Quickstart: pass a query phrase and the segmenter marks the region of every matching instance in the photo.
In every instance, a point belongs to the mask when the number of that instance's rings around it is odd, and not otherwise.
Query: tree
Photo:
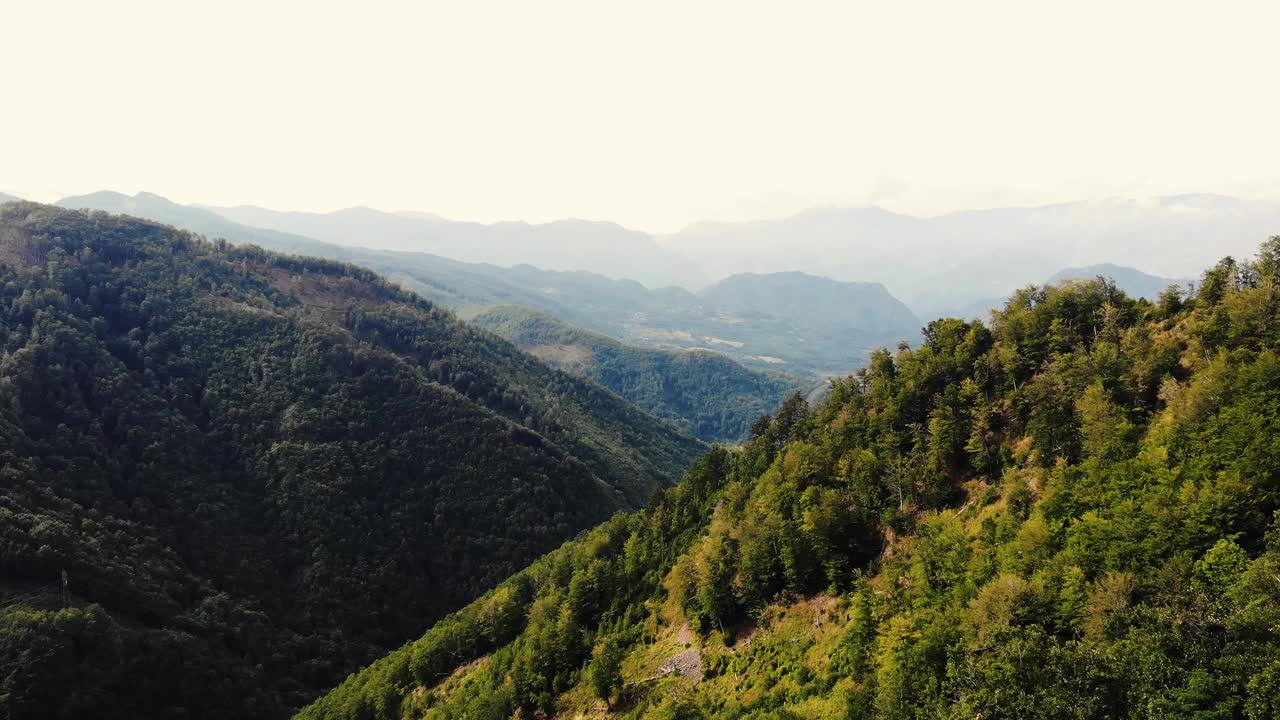
[[[625,648],[616,636],[608,636],[598,643],[593,650],[591,664],[589,668],[589,679],[592,689],[596,696],[611,705],[611,696],[622,687],[621,666],[626,654]]]

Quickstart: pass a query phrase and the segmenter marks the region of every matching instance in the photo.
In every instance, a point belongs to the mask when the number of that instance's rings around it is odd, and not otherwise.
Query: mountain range
[[[671,350],[714,349],[756,369],[779,369],[798,374],[841,375],[861,363],[871,347],[915,340],[919,314],[981,318],[1018,287],[1100,274],[1111,277],[1132,296],[1153,296],[1217,254],[1241,254],[1280,221],[1280,205],[1211,195],[1180,195],[1145,201],[1106,201],[972,211],[921,219],[876,208],[818,209],[769,222],[694,225],[682,232],[651,239],[611,224],[570,221],[541,225],[456,223],[424,214],[395,214],[360,208],[326,214],[281,212],[252,207],[210,208],[178,205],[152,194],[101,193],[63,200],[64,205],[130,212],[205,234],[282,251],[330,257],[363,264],[455,310],[467,312],[493,305],[525,305],[632,345]],[[693,276],[720,279],[695,293],[677,285],[651,288],[635,279],[643,268],[694,267]],[[1078,263],[1100,258],[1159,264],[1178,273],[1164,277],[1115,262]],[[842,297],[820,302],[787,302],[800,297],[814,299],[835,278],[847,283]],[[766,305],[724,304],[733,289],[772,300]],[[813,311],[835,306],[851,308],[829,327]],[[384,250],[369,247],[448,249],[454,256]],[[598,256],[612,246],[624,248],[615,264]],[[649,285],[682,282],[681,278],[648,276]],[[499,258],[501,265],[465,259]],[[899,291],[907,302],[899,303],[888,290]],[[536,264],[513,264],[526,256]],[[573,270],[546,269],[558,263]]]
[[[651,289],[633,279],[616,279],[586,271],[552,271],[526,264],[509,267],[480,263],[467,263],[426,253],[378,250],[323,241],[278,228],[286,226],[303,232],[321,229],[329,215],[249,212],[243,208],[238,217],[275,220],[276,228],[267,229],[243,225],[204,208],[180,205],[153,194],[126,195],[107,192],[63,199],[62,206],[132,214],[233,242],[255,244],[277,251],[325,257],[361,264],[420,294],[464,314],[493,305],[525,305],[632,345],[668,350],[714,350],[757,369],[823,376],[846,374],[863,362],[872,348],[912,340],[919,334],[919,319],[876,283],[843,283],[800,273],[733,276],[695,293],[676,286]],[[399,226],[404,218],[362,210],[343,217],[382,218],[369,226]],[[328,237],[352,237],[346,232],[321,232]]]
[[[423,213],[390,213],[360,207],[328,213],[283,212],[255,207],[207,208],[239,224],[347,246],[438,254],[457,261],[507,266],[526,264],[549,270],[584,271],[640,282],[650,288],[676,286],[695,291],[738,273],[803,272],[842,281],[881,283],[920,317],[971,315],[1017,288],[1044,280],[1065,268],[1111,263],[1174,278],[1190,276],[1222,255],[1246,255],[1280,223],[1280,203],[1205,194],[1186,194],[1139,200],[1117,199],[964,211],[922,218],[877,208],[818,208],[775,220],[733,223],[698,223],[676,233],[650,235],[608,223],[570,220],[544,224],[502,223],[487,225],[454,221]]]
[[[357,266],[238,247],[140,219],[19,202],[0,206],[0,625],[0,701],[11,717],[280,717],[564,541],[621,510],[643,507],[655,491],[671,485],[706,445],[595,384],[552,368],[495,336]]]
[[[517,717],[695,720],[796,718],[965,719],[1207,718],[1269,720],[1280,716],[1280,359],[1279,236],[1264,244],[1255,260],[1225,259],[1209,268],[1195,292],[1177,302],[1139,303],[1108,282],[1086,280],[1015,292],[988,324],[946,319],[930,322],[919,347],[877,352],[864,370],[836,382],[817,408],[794,396],[752,431],[752,439],[736,452],[714,449],[693,465],[683,481],[638,513],[623,513],[546,556],[303,710],[301,720],[499,719]],[[515,618],[494,632],[493,615]]]
[[[0,668],[0,704],[10,717],[286,717],[374,720],[606,716],[627,718],[922,717],[1273,717],[1280,708],[1280,645],[1277,405],[1280,236],[1264,244],[1254,260],[1223,258],[1180,296],[1140,302],[1123,291],[1151,293],[1171,280],[1108,266],[1076,266],[1045,285],[1016,290],[985,323],[934,319],[913,342],[866,350],[864,366],[806,399],[795,378],[746,369],[721,352],[638,349],[533,308],[472,300],[540,296],[582,319],[747,353],[770,342],[816,374],[834,349],[915,321],[884,287],[789,272],[733,275],[696,293],[584,273],[460,263],[429,255],[354,248],[240,223],[152,196],[107,199],[157,207],[243,245],[136,218],[22,202],[0,205]],[[465,318],[413,291],[413,282],[452,298]],[[362,257],[369,267],[263,248]],[[709,448],[690,434],[746,440],[734,449]]]
[[[541,224],[518,222],[486,224],[455,221],[424,213],[389,213],[367,208],[353,208],[327,213],[281,212],[258,207],[208,207],[220,215],[241,224],[306,236],[335,244],[404,252],[423,252],[471,263],[491,263],[505,266],[529,264],[550,270],[585,270],[615,278],[627,278],[655,288],[668,285],[695,286],[707,281],[699,272],[691,271],[679,256],[660,247],[652,236],[613,223],[570,219]]]

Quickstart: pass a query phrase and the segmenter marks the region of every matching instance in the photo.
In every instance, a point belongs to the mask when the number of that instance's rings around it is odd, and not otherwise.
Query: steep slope
[[[1226,260],[1209,270],[1190,300],[1134,301],[1105,281],[1017,292],[986,325],[946,319],[929,323],[920,349],[876,353],[867,369],[836,384],[825,403],[811,412],[799,397],[789,399],[738,453],[715,449],[642,513],[621,515],[550,554],[402,649],[371,666],[301,713],[301,718],[503,718],[511,716],[665,718],[1242,718],[1268,720],[1280,713],[1280,383],[1280,242],[1277,236],[1247,266]]]
[[[554,369],[358,267],[212,243],[150,222],[20,202],[0,207],[0,637],[0,704],[11,717],[280,717],[356,667],[380,655],[572,535],[623,508],[641,506],[655,489],[673,481],[703,445],[605,391]]]
[[[1140,297],[1155,301],[1163,291],[1173,284],[1185,288],[1189,280],[1163,277],[1143,272],[1134,268],[1105,263],[1082,267],[1068,268],[1058,271],[1047,280],[1048,284],[1059,284],[1068,280],[1091,280],[1098,277],[1108,278],[1127,294],[1133,297]]]
[[[563,323],[542,312],[519,306],[498,306],[465,317],[473,324],[491,331],[554,367],[592,379],[660,418],[668,419],[708,442],[726,441],[736,442],[745,438],[752,422],[773,411],[786,396],[797,389],[816,390],[815,381],[753,371],[720,354],[706,351],[673,352],[630,347],[603,335]]]
[[[134,215],[190,230],[212,238],[222,238],[235,243],[254,244],[279,252],[310,255],[363,265],[378,272],[384,272],[394,281],[408,269],[417,267],[417,254],[381,253],[332,245],[306,237],[232,223],[209,211],[173,203],[157,195],[140,193],[132,197],[109,192],[60,200],[62,206]],[[631,495],[633,501],[642,502],[657,481],[664,482],[682,469],[687,462],[687,447],[673,455],[669,448],[647,447],[648,441],[626,447],[618,444],[586,441],[574,450],[599,473],[610,473]],[[435,290],[456,281],[465,287],[467,265],[432,256],[424,256],[420,261],[434,272],[429,276],[440,281],[441,285],[428,287],[405,283],[412,290]],[[604,432],[616,438],[628,432],[662,435],[671,432],[650,421],[637,425],[618,422]],[[484,366],[509,349],[502,349],[460,359],[477,367]],[[637,283],[611,280],[583,273],[586,277],[612,287],[621,284],[641,288]],[[491,402],[492,408],[517,421],[525,419],[519,412]],[[635,454],[651,451],[648,460],[657,461],[658,469],[646,468],[647,461],[636,461]],[[481,288],[472,287],[466,294],[469,299],[490,287],[486,284]],[[505,378],[517,377],[519,373],[504,366],[500,370]],[[535,269],[512,268],[508,272],[543,272]],[[487,347],[477,338],[469,338],[475,348]],[[580,437],[578,429],[557,439]],[[479,269],[472,276],[493,268],[489,266],[471,266]],[[486,382],[500,386],[501,380],[490,378]],[[415,328],[396,328],[400,335]],[[436,300],[432,293],[424,292],[426,298]],[[553,400],[549,405],[559,407],[562,403]],[[481,296],[490,301],[493,296],[487,293]],[[537,387],[542,381],[530,383],[530,387]],[[455,306],[443,301],[447,308]]]

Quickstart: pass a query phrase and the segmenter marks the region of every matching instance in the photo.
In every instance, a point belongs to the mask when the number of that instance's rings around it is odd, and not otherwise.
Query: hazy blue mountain
[[[910,310],[878,284],[840,282],[801,273],[746,274],[729,278],[697,294],[678,288],[649,289],[634,281],[611,279],[590,273],[549,271],[526,265],[511,268],[461,263],[419,254],[375,255],[356,253],[349,259],[380,271],[396,282],[472,316],[490,305],[518,304],[542,310],[564,321],[608,335],[630,345],[667,350],[712,350],[755,368],[804,374],[841,375],[860,366],[871,349],[917,339],[921,324]],[[823,302],[818,308],[806,303]]]
[[[909,308],[893,296],[879,283],[843,282],[799,272],[747,273],[731,276],[700,292],[699,296],[723,325],[723,332],[729,339],[740,335],[751,338],[753,355],[781,358],[829,372],[838,371],[831,361],[852,356],[861,359],[876,347],[896,345],[901,340],[916,342],[922,323]],[[747,328],[754,329],[748,336],[743,331]]]
[[[1280,231],[1280,203],[1201,194],[1172,196],[1145,200],[1110,200],[966,211],[931,217],[915,217],[875,208],[828,208],[811,210],[778,220],[744,223],[701,223],[657,240],[713,277],[745,272],[798,270],[842,280],[880,282],[922,317],[965,314],[1019,287],[1038,282],[1065,267],[1082,267],[1105,262],[1125,266],[1142,266],[1150,272],[1171,277],[1192,276],[1224,255],[1248,256],[1260,241]]]
[[[271,250],[330,258],[363,265],[416,292],[454,310],[472,314],[493,305],[522,305],[542,310],[565,322],[600,332],[631,345],[668,350],[710,350],[723,353],[751,367],[811,375],[841,375],[858,367],[872,348],[916,339],[920,324],[907,308],[877,284],[839,282],[802,273],[755,274],[727,279],[697,294],[679,287],[648,288],[636,280],[611,278],[591,272],[547,270],[529,265],[506,267],[484,263],[469,263],[421,252],[397,252],[334,244],[303,235],[241,224],[204,208],[177,204],[149,192],[131,196],[105,192],[62,200],[61,205],[131,214],[237,243],[253,243]],[[372,211],[346,211],[328,216],[255,210],[236,214],[247,219],[298,217],[297,228],[324,231],[324,218],[374,214],[394,219],[403,217]],[[811,310],[809,302],[820,303],[820,310]]]
[[[450,220],[426,213],[392,213],[366,208],[351,208],[328,213],[281,212],[258,207],[209,207],[230,220],[258,227],[299,234],[337,244],[382,250],[424,252],[468,262],[492,263],[507,266],[525,263],[548,269],[589,271],[615,278],[630,278],[653,288],[669,285],[697,286],[706,280],[672,253],[660,247],[650,235],[607,222],[569,219],[540,224],[509,222],[486,224]]]
[[[22,199],[12,195],[0,193],[0,204],[11,202],[16,202]]]
[[[764,274],[747,273],[731,276],[700,292],[699,296],[713,304],[720,310],[747,316],[755,315],[780,318],[797,326],[825,330],[845,329],[852,332],[878,334],[892,333],[918,329],[921,322],[906,306],[891,295],[882,284],[843,282],[799,272],[779,272]],[[856,327],[849,325],[854,317],[860,319]]]
[[[599,332],[631,345],[668,350],[713,350],[755,368],[804,374],[841,375],[859,367],[872,348],[916,340],[921,324],[910,310],[878,284],[841,282],[799,273],[737,275],[696,294],[677,287],[650,289],[632,280],[616,280],[592,273],[550,271],[527,265],[505,268],[492,265],[464,263],[419,253],[383,253],[344,247],[341,257],[373,269],[402,285],[471,317],[492,305],[522,305],[538,309],[570,323]],[[806,306],[805,301],[820,298],[827,303],[817,310]]]
[[[1128,295],[1155,300],[1161,291],[1172,285],[1186,285],[1191,280],[1157,276],[1140,271],[1134,268],[1107,263],[1102,263],[1083,267],[1067,268],[1056,273],[1048,279],[1047,284],[1055,284],[1069,280],[1092,280],[1099,276],[1109,278]]]
[[[1143,272],[1133,268],[1107,263],[1063,269],[1050,276],[1043,284],[1051,285],[1070,280],[1092,280],[1100,276],[1110,278],[1127,294],[1136,297],[1143,297],[1154,300],[1162,290],[1172,284],[1185,285],[1192,280],[1163,277]],[[940,305],[947,308],[948,315],[968,320],[988,320],[991,309],[1002,306],[1008,298],[1008,293],[949,305],[944,301],[940,301]]]
[[[58,206],[74,209],[89,209],[133,216],[175,226],[213,238],[222,238],[237,244],[255,244],[274,251],[337,257],[338,249],[308,237],[240,224],[205,209],[175,203],[159,195],[143,192],[131,196],[111,191],[102,191],[85,195],[68,197],[56,202]]]
[[[694,336],[722,338],[705,327],[705,312],[687,290],[648,288],[671,282],[691,288],[745,273],[803,272],[843,281],[880,283],[919,317],[951,316],[979,318],[1016,288],[1040,282],[1065,268],[1087,268],[1104,262],[1123,267],[1143,266],[1153,277],[1187,277],[1224,254],[1246,255],[1259,240],[1280,231],[1280,204],[1201,194],[1141,200],[1114,200],[964,211],[933,217],[915,217],[878,208],[818,208],[777,220],[746,223],[700,223],[674,234],[655,238],[611,224],[570,220],[540,225],[463,223],[424,213],[388,213],[361,207],[326,214],[281,212],[250,207],[212,209],[234,225],[218,227],[210,217],[176,219],[153,213],[146,216],[237,241],[361,262],[458,308],[476,304],[525,304],[637,345],[688,347],[705,344]],[[392,264],[368,248],[414,248],[454,259],[399,256]],[[143,206],[156,198],[115,196],[111,208],[126,212],[121,199]],[[332,243],[328,248],[304,244],[305,237]],[[872,320],[864,315],[855,322],[860,331]],[[762,357],[773,352],[737,353]]]
[[[921,318],[942,315],[980,316],[993,300],[1067,268],[1084,268],[1101,263],[1140,267],[1157,276],[1188,277],[1224,254],[1247,255],[1258,241],[1280,230],[1280,204],[1205,194],[1188,194],[1144,200],[1110,200],[963,211],[932,217],[915,217],[878,208],[817,208],[776,220],[742,223],[698,223],[677,233],[656,238],[609,223],[568,220],[545,224],[501,223],[490,225],[454,221],[425,213],[390,213],[358,207],[326,214],[285,212],[252,207],[210,209],[243,227],[287,233],[282,237],[248,240],[283,250],[284,237],[308,237],[348,247],[422,251],[464,261],[508,266],[523,264],[560,271],[591,271],[613,278],[630,278],[651,287],[673,284],[695,289],[736,274],[800,271],[844,281],[881,283]],[[233,238],[204,217],[200,232]],[[154,197],[141,194],[133,198],[115,197],[113,210],[122,199],[141,204]]]

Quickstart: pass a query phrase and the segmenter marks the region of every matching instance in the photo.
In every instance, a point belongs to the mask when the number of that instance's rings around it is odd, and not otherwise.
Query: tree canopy
[[[240,248],[131,218],[16,202],[0,207],[0,706],[8,717],[284,717],[350,672],[393,649],[560,543],[621,509],[641,507],[654,489],[669,485],[706,446],[594,385],[550,368],[489,333],[471,329],[449,313],[352,265]]]
[[[1226,259],[1206,272],[1196,292],[1154,303],[1129,298],[1104,279],[1016,292],[988,324],[945,319],[928,324],[921,347],[879,352],[814,408],[797,395],[753,427],[753,438],[738,451],[714,450],[640,513],[624,513],[551,553],[401,649],[360,672],[301,713],[302,718],[496,718],[610,713],[625,718],[1130,718],[1271,719],[1280,711],[1280,301],[1280,238],[1274,238],[1249,262]],[[513,618],[494,633],[491,615]]]

